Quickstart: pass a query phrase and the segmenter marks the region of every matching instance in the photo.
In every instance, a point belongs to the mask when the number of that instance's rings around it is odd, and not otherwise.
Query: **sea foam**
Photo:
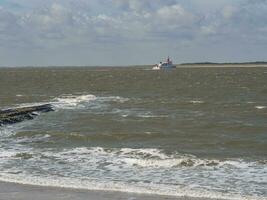
[[[0,154],[0,180],[25,184],[95,190],[115,191],[177,196],[184,196],[223,199],[264,199],[263,197],[252,194],[243,194],[244,184],[248,184],[247,187],[254,187],[254,189],[259,189],[252,185],[256,182],[260,185],[265,184],[264,176],[267,172],[266,164],[262,164],[240,160],[228,160],[202,159],[192,155],[186,154],[181,154],[177,152],[167,153],[160,149],[152,148],[141,148],[137,149],[129,148],[80,147],[76,148],[65,149],[61,151],[56,151],[52,149],[25,148],[24,146],[19,145],[9,149],[2,148],[3,150]],[[231,181],[237,181],[240,185],[235,188],[227,188],[226,182]],[[8,165],[12,165],[12,168],[4,168]],[[20,166],[16,164],[19,160]],[[221,178],[215,181],[216,177]],[[201,187],[204,183],[205,188]]]
[[[55,160],[59,160],[72,163],[77,170],[85,170],[90,166],[96,174],[97,169],[103,170],[102,166],[105,158],[108,165],[122,165],[117,167],[112,167],[116,174],[120,168],[125,177],[129,176],[126,171],[127,167],[132,170],[132,177],[137,169],[141,175],[144,175],[142,168],[138,169],[138,167],[152,168],[147,175],[154,176],[155,180],[150,182],[142,181],[133,181],[135,182],[120,180],[105,179],[105,176],[93,177],[82,175],[79,177],[75,175],[75,171],[70,177],[59,175],[63,172],[57,172],[55,165],[49,175],[37,174],[31,174],[30,171],[10,169],[9,170],[0,172],[0,180],[3,181],[34,185],[59,187],[79,189],[98,190],[111,191],[128,192],[158,195],[181,196],[207,198],[226,199],[264,199],[264,197],[250,196],[245,196],[241,194],[234,194],[216,191],[211,191],[203,188],[195,187],[191,185],[186,186],[182,184],[178,185],[172,184],[168,184],[156,180],[162,176],[164,179],[164,171],[152,171],[157,167],[173,167],[173,162],[180,162],[184,159],[189,159],[185,156],[175,160],[174,156],[168,155],[162,152],[158,149],[131,149],[127,148],[119,149],[106,149],[99,147],[93,148],[76,148],[58,153],[48,152],[44,153],[42,156],[51,157]],[[239,167],[242,162],[236,161],[226,161],[221,165],[230,165],[235,167]],[[14,158],[17,152],[13,152],[8,154],[3,154],[4,157],[10,157]],[[51,169],[40,165],[40,169],[45,170],[49,170]],[[198,160],[198,163],[202,163],[207,161]],[[67,169],[66,176],[69,172]],[[198,167],[196,165],[190,167]]]
[[[64,95],[59,97],[58,97],[54,99],[51,103],[57,108],[71,109],[75,108],[80,104],[82,103],[96,100],[97,97],[94,95],[81,95],[77,96],[71,95]]]

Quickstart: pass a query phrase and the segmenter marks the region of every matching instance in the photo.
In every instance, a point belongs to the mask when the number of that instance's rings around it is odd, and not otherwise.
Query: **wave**
[[[95,190],[99,191],[122,192],[139,194],[158,195],[178,197],[208,198],[211,199],[236,200],[248,200],[252,199],[257,200],[263,200],[266,198],[235,195],[229,195],[218,192],[214,192],[202,190],[194,190],[180,186],[171,187],[162,185],[152,184],[154,183],[147,184],[143,183],[139,185],[128,183],[124,183],[113,181],[104,182],[100,180],[81,180],[69,178],[57,178],[39,177],[35,177],[28,174],[22,175],[18,175],[16,171],[14,174],[6,175],[1,175],[0,180],[5,182],[9,182],[28,185],[39,186],[53,187],[74,189]]]
[[[43,131],[28,131],[22,127],[35,122],[27,122],[16,125],[0,128],[1,135],[0,140],[0,180],[28,184],[59,187],[68,187],[81,189],[129,192],[176,196],[182,196],[224,199],[264,199],[267,195],[264,187],[266,183],[265,176],[267,172],[267,160],[254,161],[242,159],[224,159],[200,158],[193,155],[170,152],[155,148],[135,148],[85,147],[75,147],[78,143],[68,142],[73,140],[84,141],[90,140],[95,144],[101,144],[97,141],[120,141],[119,145],[124,145],[121,141],[135,139],[148,140],[163,136],[160,133],[148,132],[138,134],[116,133],[101,133],[89,135],[74,132],[48,131],[41,129]],[[73,95],[69,94],[53,98],[50,102],[58,111],[67,110],[86,109],[95,113],[100,112],[115,115],[119,120],[126,117],[136,117],[143,118],[166,117],[143,109],[123,109],[120,105],[131,100],[128,98],[113,96],[102,97],[89,94],[85,95]],[[46,141],[56,143],[58,139],[72,145],[63,147],[59,145],[47,145]],[[45,119],[39,123],[46,126],[50,122]],[[203,102],[190,102],[196,105]],[[164,137],[170,137],[167,133]]]
[[[83,147],[77,148],[66,151],[64,151],[63,156],[76,154],[79,155],[93,155],[93,157],[98,157],[113,158],[115,159],[113,164],[116,165],[116,163],[123,163],[127,165],[145,167],[164,167],[168,168],[177,167],[212,167],[216,166],[220,167],[241,168],[248,167],[252,165],[258,165],[258,163],[253,162],[247,162],[240,160],[227,160],[205,159],[200,159],[192,155],[176,153],[168,154],[164,153],[164,151],[159,149],[148,149],[150,148],[143,149],[121,148],[112,148],[94,147],[90,148]],[[264,166],[264,161],[260,162]],[[61,156],[62,154],[58,154]]]
[[[54,152],[40,152],[36,153],[30,152],[17,152],[1,153],[0,158],[4,161],[11,157],[13,160],[20,159],[27,160],[28,163],[35,163],[39,159],[39,163],[31,167],[33,169],[38,166],[41,170],[45,170],[46,174],[37,174],[23,168],[19,169],[10,168],[12,169],[1,170],[0,175],[0,180],[4,181],[35,185],[94,190],[129,192],[146,194],[176,196],[182,196],[204,198],[229,199],[264,199],[264,197],[254,196],[246,196],[241,194],[213,191],[207,188],[195,187],[199,183],[195,180],[192,185],[176,184],[167,184],[169,180],[164,183],[165,176],[163,175],[174,167],[187,168],[204,168],[206,170],[211,167],[211,170],[206,172],[212,176],[213,171],[219,170],[219,168],[227,168],[228,173],[234,169],[239,170],[246,170],[257,163],[249,163],[239,160],[229,160],[225,161],[200,159],[191,155],[167,154],[158,149],[134,149],[128,148],[114,149],[98,147],[86,148],[84,147],[71,149],[56,153]],[[53,165],[49,166],[47,162],[44,166],[40,166],[40,158],[48,160],[50,157],[53,161]],[[59,167],[62,171],[58,171],[57,166],[58,163],[65,164],[72,164],[74,168],[70,171],[64,166]],[[138,170],[141,176],[147,175],[139,181],[135,174]],[[73,169],[76,169],[76,173],[85,170],[85,174],[78,176]],[[105,177],[104,173],[108,173],[111,171],[115,172]],[[101,173],[105,168],[108,168],[107,172]],[[111,176],[120,173],[117,178]],[[134,180],[125,181],[127,177]],[[90,166],[92,173],[88,170],[88,166]],[[93,177],[94,174],[98,174],[100,176]],[[147,169],[147,173],[144,173],[145,169]],[[216,178],[225,178],[222,176]],[[183,175],[186,171],[182,171]],[[180,179],[184,179],[181,175]],[[161,178],[163,180],[156,181]],[[218,182],[215,186],[218,187]],[[150,177],[152,180],[148,181]],[[90,173],[92,176],[88,176]],[[229,174],[223,174],[226,176]]]
[[[25,141],[30,140],[27,142],[32,142],[33,138],[40,138],[49,139],[52,141],[61,140],[61,139],[69,141],[102,141],[104,142],[108,140],[108,141],[139,140],[149,140],[157,138],[168,137],[170,136],[168,135],[163,135],[159,133],[155,132],[133,133],[126,133],[122,132],[114,133],[97,133],[85,134],[74,132],[73,132],[51,131],[42,132],[38,131],[21,131],[11,134],[10,132],[9,136],[18,141],[24,140]]]
[[[205,159],[198,158],[192,155],[181,154],[177,152],[167,153],[160,149],[154,149],[142,148],[138,149],[124,148],[82,147],[62,150],[58,152],[52,149],[26,149],[21,146],[18,146],[13,149],[3,150],[0,154],[0,180],[4,181],[45,186],[65,187],[94,190],[102,190],[141,193],[175,196],[184,196],[223,199],[261,199],[261,197],[256,195],[252,196],[240,193],[240,187],[244,187],[244,184],[249,184],[245,187],[251,187],[256,191],[258,186],[252,185],[256,182],[263,187],[264,185],[264,174],[266,174],[266,161],[258,162],[249,162],[242,160],[227,160]],[[226,182],[236,180],[241,186],[231,188]],[[9,165],[13,168],[4,168]],[[20,164],[16,166],[18,159]],[[227,192],[219,192],[227,189]]]
[[[125,98],[117,96],[109,96],[105,97],[97,96],[89,94],[87,95],[63,95],[59,97],[56,98],[50,102],[53,105],[57,108],[62,109],[67,109],[84,108],[86,105],[87,107],[90,102],[91,104],[91,106],[95,106],[96,103],[113,102],[123,103],[129,100],[128,98]]]
[[[86,110],[93,113],[97,114],[101,113],[117,115],[117,120],[123,120],[126,118],[139,118],[144,120],[148,119],[163,118],[167,118],[170,116],[167,114],[154,111],[143,109],[145,108],[123,108],[119,105],[117,106],[113,104],[122,104],[131,101],[134,103],[142,103],[149,101],[142,99],[132,99],[124,97],[116,96],[98,96],[91,94],[64,94],[57,97],[55,97],[49,101],[40,102],[32,103],[26,103],[20,104],[16,107],[36,106],[44,104],[51,104],[56,111],[63,110]],[[186,104],[203,104],[206,102],[199,100],[189,100],[182,103]]]
[[[57,108],[65,108],[65,109],[77,107],[80,103],[92,101],[96,100],[96,96],[94,95],[81,95],[77,96],[71,95],[61,95],[63,96],[54,99],[51,103]]]
[[[153,112],[140,109],[122,109],[114,108],[116,109],[112,109],[111,114],[116,114],[124,118],[130,117],[139,118],[167,118],[168,116],[169,115],[155,114]]]
[[[192,100],[188,102],[191,102],[189,103],[196,104],[202,104],[206,102],[199,100]]]
[[[24,127],[33,123],[32,121],[25,121],[24,123],[20,123],[11,125],[7,125],[2,127],[0,127],[0,142],[1,140],[1,139],[5,139],[9,137],[17,134]]]
[[[83,108],[89,103],[97,103],[112,102],[123,103],[129,100],[129,98],[127,98],[116,96],[96,96],[91,94],[79,95],[65,94],[50,100],[52,101],[47,101],[31,103],[23,103],[18,105],[17,107],[35,106],[43,104],[52,104],[55,108],[60,109],[70,109]]]
[[[114,103],[122,104],[131,100],[128,98],[117,96],[106,96],[84,95],[77,95],[79,96],[71,95],[63,95],[57,98],[56,98],[51,102],[50,103],[56,107],[58,109],[79,109],[79,108],[83,109],[85,108],[93,110],[96,113],[100,113],[98,112],[109,114],[113,114],[117,115],[122,118],[134,117],[135,118],[165,118],[169,115],[155,114],[150,111],[139,109],[131,109],[123,108],[125,109],[116,108],[112,108],[109,104]]]
[[[255,106],[255,108],[261,110],[267,108],[266,106]]]

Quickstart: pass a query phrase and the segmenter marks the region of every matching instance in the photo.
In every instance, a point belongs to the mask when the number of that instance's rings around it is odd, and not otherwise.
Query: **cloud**
[[[151,55],[158,55],[154,47],[154,44],[165,46],[172,46],[172,50],[176,52],[180,48],[195,47],[198,45],[209,44],[214,45],[216,44],[224,46],[225,41],[232,41],[231,44],[243,44],[253,40],[254,44],[261,44],[267,40],[267,0],[238,0],[230,2],[225,0],[118,0],[29,0],[10,0],[0,4],[0,48],[4,52],[11,52],[13,48],[44,51],[49,52],[56,49],[63,52],[69,47],[80,49],[105,49],[147,49]]]
[[[222,11],[222,14],[225,19],[229,19],[235,15],[235,14],[238,10],[239,9],[231,5],[228,5],[224,7]]]
[[[91,13],[90,8],[78,11],[74,9],[68,4],[51,3],[49,6],[30,12],[25,15],[22,15],[24,27],[31,27],[32,33],[40,37],[51,38],[55,37],[57,40],[61,37],[67,37],[72,34],[79,34],[79,37],[86,36],[90,37],[89,41],[97,42],[99,38],[105,38],[106,43],[110,40],[113,44],[115,38],[123,41],[128,39],[130,40],[144,38],[157,35],[159,37],[167,36],[169,31],[179,31],[178,28],[190,27],[195,20],[194,15],[187,11],[180,4],[171,4],[172,1],[168,1],[170,5],[163,5],[162,1],[154,8],[152,9],[151,1],[142,1],[138,0],[130,1],[119,1],[113,0],[112,3],[115,3],[115,6],[126,7],[131,11],[118,14]]]
[[[161,24],[171,24],[186,25],[190,24],[194,21],[194,17],[193,14],[190,13],[185,10],[181,5],[177,4],[169,6],[165,6],[161,8],[157,11],[157,16],[158,18],[161,22]]]
[[[148,0],[111,0],[114,5],[124,10],[129,11],[140,12],[138,13],[145,11],[152,11],[156,10],[161,7],[166,6],[172,5],[176,4],[177,1],[173,0],[164,0],[166,1],[158,0],[152,0],[154,1]]]
[[[72,12],[61,5],[57,3],[53,3],[48,9],[39,11],[39,12],[30,13],[27,17],[28,17],[28,19],[27,23],[31,24],[34,27],[38,27],[42,29],[43,30],[47,30],[52,29],[57,27],[59,28],[63,28],[72,24]]]
[[[222,11],[222,19],[220,23],[220,29],[225,31],[224,32],[228,34],[228,36],[232,37],[236,37],[240,39],[244,38],[244,42],[249,42],[249,40],[257,41],[259,38],[261,43],[263,38],[267,38],[261,30],[267,27],[267,15],[266,17],[267,9],[267,0],[256,0],[252,1],[244,1],[238,5],[232,6],[234,5],[229,5],[224,7]]]
[[[17,16],[16,16],[10,12],[1,8],[0,9],[0,42],[1,46],[7,46],[17,42],[17,38],[19,35],[21,28],[21,26],[19,25]]]

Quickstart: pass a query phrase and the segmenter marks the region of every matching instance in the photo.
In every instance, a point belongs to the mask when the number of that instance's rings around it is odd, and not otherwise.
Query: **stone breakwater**
[[[4,110],[0,110],[0,126],[13,124],[21,122],[27,120],[31,120],[35,118],[39,113],[43,113],[47,112],[54,111],[54,110],[51,104],[45,104],[41,105],[35,106],[16,108],[8,109]]]

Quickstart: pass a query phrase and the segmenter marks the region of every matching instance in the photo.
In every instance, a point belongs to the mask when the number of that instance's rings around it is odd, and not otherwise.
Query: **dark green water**
[[[267,68],[183,68],[165,71],[155,71],[144,69],[120,68],[11,68],[9,69],[0,69],[0,108],[6,108],[45,102],[52,103],[57,112],[40,115],[36,120],[1,128],[0,143],[0,179],[40,185],[75,187],[89,189],[106,189],[122,191],[194,196],[221,198],[266,198],[267,172]]]

